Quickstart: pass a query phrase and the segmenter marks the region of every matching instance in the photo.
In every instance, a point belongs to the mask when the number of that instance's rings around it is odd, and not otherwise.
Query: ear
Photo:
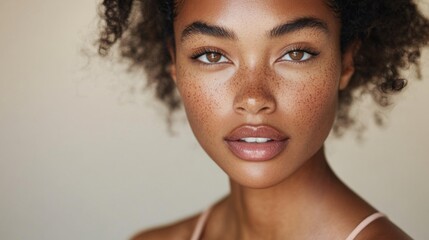
[[[173,79],[174,83],[176,83],[177,76],[176,67],[176,59],[175,48],[171,42],[167,45],[171,60],[171,63],[169,67],[170,73],[171,78]]]
[[[348,85],[351,78],[355,71],[354,58],[355,55],[359,49],[360,45],[360,41],[356,41],[351,43],[350,43],[348,47],[347,47],[342,55],[342,70],[339,85],[339,90],[344,90]]]

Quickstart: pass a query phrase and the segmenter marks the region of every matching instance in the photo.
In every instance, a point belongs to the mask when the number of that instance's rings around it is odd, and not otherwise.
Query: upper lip
[[[227,135],[224,139],[227,141],[239,141],[240,139],[247,138],[268,138],[274,141],[283,141],[287,139],[288,137],[273,127],[266,125],[260,125],[256,126],[252,125],[244,125],[235,129]]]

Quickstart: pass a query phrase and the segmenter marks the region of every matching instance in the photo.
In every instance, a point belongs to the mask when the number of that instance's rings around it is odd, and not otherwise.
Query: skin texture
[[[323,150],[323,144],[332,127],[338,103],[338,93],[346,87],[354,70],[353,55],[358,44],[353,44],[342,54],[340,50],[340,22],[323,0],[233,0],[185,0],[180,6],[174,25],[175,47],[170,49],[173,56],[172,75],[182,99],[193,133],[205,151],[230,176],[231,194],[215,205],[207,223],[203,239],[344,239],[362,219],[376,211],[344,185],[329,168]],[[281,153],[267,161],[256,162],[244,161],[233,154],[223,140],[232,130],[244,125],[273,127],[288,137],[288,145]],[[173,225],[148,231],[138,235],[133,239],[189,239],[196,222],[197,215]],[[404,233],[386,219],[376,221],[363,231],[358,239],[409,239]],[[303,18],[315,18],[326,27],[306,27],[274,37],[268,33],[276,27]],[[183,35],[186,28],[196,22],[219,27],[230,33],[228,37],[214,36],[196,31]]]
[[[182,7],[176,22],[176,73],[174,78],[185,107],[190,124],[200,144],[216,163],[236,182],[251,188],[266,188],[277,184],[292,174],[320,149],[331,128],[335,116],[340,78],[346,83],[351,74],[342,77],[341,60],[339,45],[339,25],[329,8],[319,0],[317,8],[307,8],[311,1],[301,1],[297,4],[283,4],[283,8],[276,8],[281,0],[265,6],[258,1],[225,1],[221,4],[211,1],[201,7],[188,0]],[[272,126],[290,137],[287,149],[271,161],[256,164],[252,162],[240,161],[226,148],[223,139],[234,129],[244,124]],[[201,34],[196,34],[181,41],[180,32],[189,24],[199,19],[195,12],[204,12],[204,21],[212,25],[225,26],[236,34],[237,40],[221,39]],[[266,33],[278,25],[305,16],[317,17],[324,20],[328,26],[328,32],[310,28],[276,38],[269,38]],[[204,65],[189,58],[195,50],[205,46],[221,50],[229,59],[228,63]],[[320,54],[303,63],[279,60],[286,51],[293,49],[298,46],[316,49]],[[259,15],[262,20],[248,25],[249,18],[236,18],[240,15],[249,16]],[[292,8],[288,5],[294,5],[296,11],[283,11]]]

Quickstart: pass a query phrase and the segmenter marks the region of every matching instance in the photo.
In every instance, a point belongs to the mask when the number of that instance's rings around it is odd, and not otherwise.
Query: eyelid
[[[202,47],[204,48],[197,49],[190,57],[191,59],[196,61],[202,64],[208,65],[212,65],[221,64],[230,63],[231,61],[227,55],[221,50],[216,48],[210,47]],[[220,56],[224,58],[228,61],[223,62],[213,63],[207,63],[197,59],[207,54],[211,54],[209,53],[214,53],[222,55]]]
[[[312,57],[314,56],[312,54],[305,51],[292,51],[287,53],[281,58],[282,60],[285,59],[286,61],[297,62],[303,62],[308,60]],[[295,60],[291,58],[293,57],[290,57],[290,54],[296,52],[302,52],[303,54],[302,60]]]
[[[282,56],[275,61],[280,62],[286,62],[299,63],[303,63],[312,60],[312,59],[320,54],[320,52],[312,48],[303,46],[295,46],[293,47],[288,49],[281,55]],[[284,60],[283,58],[289,54],[294,52],[302,52],[310,55],[308,59],[302,60]]]

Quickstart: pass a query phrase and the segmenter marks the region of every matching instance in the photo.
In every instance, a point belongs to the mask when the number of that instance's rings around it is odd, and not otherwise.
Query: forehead
[[[226,26],[234,29],[248,26],[252,26],[256,31],[261,24],[265,26],[270,25],[274,26],[282,22],[304,17],[311,17],[320,19],[327,23],[329,28],[339,28],[339,21],[332,10],[327,3],[328,0],[215,0],[182,0],[180,4],[177,17],[175,21],[175,29],[177,30],[185,28],[189,24],[196,21],[202,21],[218,25]]]

